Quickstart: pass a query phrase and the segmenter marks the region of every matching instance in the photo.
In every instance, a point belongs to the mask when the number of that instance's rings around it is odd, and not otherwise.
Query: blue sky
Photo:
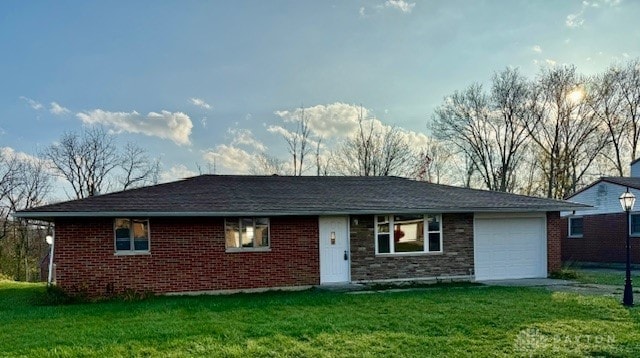
[[[100,123],[118,135],[120,141],[134,141],[161,159],[165,180],[193,174],[197,164],[205,166],[215,158],[217,173],[246,173],[254,154],[264,150],[285,158],[285,144],[280,134],[295,109],[303,105],[314,122],[313,131],[327,141],[338,141],[353,130],[359,104],[381,123],[402,127],[419,142],[428,134],[426,123],[445,96],[474,82],[487,82],[493,72],[511,65],[532,76],[543,66],[570,63],[586,74],[602,71],[612,63],[640,56],[640,2],[627,0],[551,1],[422,1],[383,0],[349,1],[54,1],[48,2],[0,1],[0,148],[33,155],[68,131]]]

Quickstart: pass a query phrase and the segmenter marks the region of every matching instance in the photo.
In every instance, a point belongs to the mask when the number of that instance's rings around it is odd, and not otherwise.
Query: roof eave
[[[577,204],[559,207],[506,207],[502,208],[488,207],[446,208],[430,208],[384,209],[363,209],[341,210],[310,210],[288,211],[239,211],[191,212],[151,211],[101,211],[93,212],[89,211],[79,212],[18,212],[13,214],[14,217],[29,219],[52,220],[56,218],[93,217],[220,217],[243,216],[267,216],[271,217],[284,216],[363,215],[371,215],[383,213],[414,213],[418,212],[431,213],[452,213],[475,212],[500,213],[525,212],[575,211],[588,210],[591,206]]]

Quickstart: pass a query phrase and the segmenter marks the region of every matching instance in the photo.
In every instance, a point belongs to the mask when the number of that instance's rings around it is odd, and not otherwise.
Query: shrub
[[[559,270],[552,272],[549,276],[549,278],[555,279],[574,280],[578,278],[579,277],[579,273],[574,269],[566,267],[564,267]]]
[[[48,306],[61,305],[71,304],[80,302],[77,296],[69,294],[56,285],[48,285],[45,290],[43,296],[37,297],[35,304]]]

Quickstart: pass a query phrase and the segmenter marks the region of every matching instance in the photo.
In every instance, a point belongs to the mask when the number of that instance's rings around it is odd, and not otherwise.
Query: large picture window
[[[116,253],[149,253],[149,220],[139,219],[119,218],[115,220],[114,228],[115,234],[115,249]]]
[[[579,238],[583,237],[583,231],[584,233],[583,225],[584,221],[583,217],[569,217],[568,222],[569,227],[568,228],[568,236],[572,238]]]
[[[375,215],[376,254],[396,254],[417,253],[442,252],[442,228],[441,215],[424,214],[399,214],[397,215]]]
[[[269,222],[269,218],[262,218],[243,217],[239,218],[225,218],[225,234],[226,248],[233,251],[238,250],[264,249],[269,247],[270,243]]]

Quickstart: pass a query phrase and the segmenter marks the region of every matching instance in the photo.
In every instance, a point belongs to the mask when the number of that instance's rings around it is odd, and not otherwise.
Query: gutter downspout
[[[49,235],[45,238],[50,245],[49,261],[47,286],[51,286],[52,282],[53,266],[54,251],[55,241],[55,228],[52,234],[53,235]]]

